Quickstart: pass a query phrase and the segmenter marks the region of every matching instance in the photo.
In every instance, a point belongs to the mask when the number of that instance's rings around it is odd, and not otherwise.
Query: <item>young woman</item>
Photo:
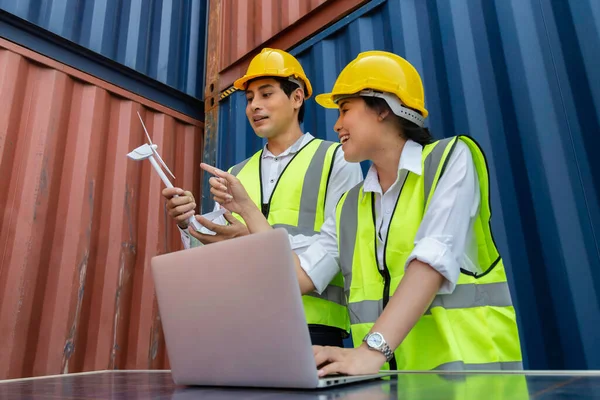
[[[340,115],[334,127],[342,144],[346,160],[350,162],[371,161],[372,165],[364,181],[343,195],[321,230],[318,240],[296,259],[298,280],[303,293],[320,292],[341,269],[355,349],[346,349],[314,346],[315,358],[321,376],[333,373],[356,374],[374,373],[381,369],[420,370],[522,369],[522,360],[515,314],[502,261],[491,235],[488,173],[484,155],[474,140],[464,136],[435,141],[423,125],[428,113],[424,106],[424,89],[419,75],[411,64],[395,54],[379,51],[369,51],[358,55],[339,75],[331,92],[317,96],[316,101],[324,107],[339,109]],[[205,170],[216,175],[210,181],[215,200],[243,217],[251,233],[272,229],[234,176],[203,164]]]

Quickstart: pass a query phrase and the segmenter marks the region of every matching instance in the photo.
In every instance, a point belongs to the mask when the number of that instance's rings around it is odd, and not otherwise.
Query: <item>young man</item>
[[[292,248],[299,254],[310,245],[320,230],[326,215],[332,212],[341,196],[362,180],[363,176],[359,163],[346,163],[340,144],[314,138],[310,133],[303,133],[300,126],[304,116],[304,103],[312,94],[312,87],[299,62],[287,52],[265,48],[251,62],[245,75],[233,84],[236,88],[245,92],[247,100],[246,114],[254,131],[259,137],[267,139],[266,146],[248,159],[232,167],[229,171],[243,182],[254,202],[272,226],[287,228]],[[349,330],[349,321],[341,277],[339,273],[324,292],[305,295],[303,301],[313,344],[343,347],[343,339]],[[207,244],[247,234],[248,230],[239,216],[227,213],[219,220],[210,222],[200,216],[196,217],[201,224],[215,233],[214,235],[188,230],[186,220],[194,214],[195,204],[192,194],[177,188],[163,190],[169,213],[176,221],[181,231],[183,244],[186,248],[190,247],[191,236],[203,244]]]

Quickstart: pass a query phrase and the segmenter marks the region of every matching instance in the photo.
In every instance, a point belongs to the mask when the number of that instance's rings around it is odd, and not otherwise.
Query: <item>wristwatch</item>
[[[382,334],[378,332],[373,332],[366,335],[363,340],[367,345],[369,349],[378,351],[382,353],[386,358],[387,363],[392,359],[394,354],[385,340]]]

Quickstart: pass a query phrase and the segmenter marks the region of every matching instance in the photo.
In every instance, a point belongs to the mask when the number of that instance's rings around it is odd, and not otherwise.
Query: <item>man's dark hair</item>
[[[279,77],[275,78],[280,84],[281,88],[288,97],[291,97],[292,93],[299,87],[294,83],[287,79]],[[299,110],[298,115],[298,122],[301,123],[303,122],[305,111],[305,101],[303,98],[303,102]],[[306,92],[305,88],[302,88],[305,98],[306,96]]]

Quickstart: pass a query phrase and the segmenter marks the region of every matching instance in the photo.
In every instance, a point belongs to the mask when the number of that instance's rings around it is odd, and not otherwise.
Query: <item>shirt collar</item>
[[[420,175],[422,174],[422,167],[421,163],[422,159],[422,154],[423,146],[409,139],[406,142],[403,148],[399,162],[397,179],[395,183],[398,181],[401,169]],[[363,184],[363,195],[368,192],[373,192],[382,194],[382,190],[380,185],[376,168],[373,163],[369,169]]]
[[[311,134],[307,132],[301,136],[298,140],[283,152],[277,156],[273,155],[268,149],[266,143],[263,149],[262,157],[263,159],[267,158],[284,157],[296,153],[314,138]]]

